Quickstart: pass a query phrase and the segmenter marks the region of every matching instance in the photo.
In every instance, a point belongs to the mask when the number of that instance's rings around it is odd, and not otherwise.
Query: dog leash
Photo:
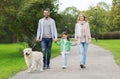
[[[35,41],[32,47],[32,49],[36,46],[36,42]]]

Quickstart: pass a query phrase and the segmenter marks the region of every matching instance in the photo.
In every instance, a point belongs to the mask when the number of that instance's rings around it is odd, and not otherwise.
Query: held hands
[[[55,42],[59,41],[57,39],[53,39],[54,43]]]
[[[78,40],[74,40],[73,44],[71,45],[75,46],[78,45]]]

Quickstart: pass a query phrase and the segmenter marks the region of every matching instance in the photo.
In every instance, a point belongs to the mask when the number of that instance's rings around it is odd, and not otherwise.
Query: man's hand
[[[53,39],[54,42],[57,42],[57,39]]]
[[[36,42],[40,42],[41,40],[40,39],[36,39]]]

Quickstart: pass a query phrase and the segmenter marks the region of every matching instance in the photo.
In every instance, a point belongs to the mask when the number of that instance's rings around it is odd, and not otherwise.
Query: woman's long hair
[[[85,15],[83,14],[79,14],[78,19],[77,17],[77,22],[81,21],[80,20],[80,15],[82,15],[84,17],[84,21],[87,22]]]

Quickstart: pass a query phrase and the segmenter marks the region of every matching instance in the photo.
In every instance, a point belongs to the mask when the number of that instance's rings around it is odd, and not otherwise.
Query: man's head
[[[50,13],[50,9],[48,8],[47,7],[44,11],[44,17],[47,18],[49,17]]]

